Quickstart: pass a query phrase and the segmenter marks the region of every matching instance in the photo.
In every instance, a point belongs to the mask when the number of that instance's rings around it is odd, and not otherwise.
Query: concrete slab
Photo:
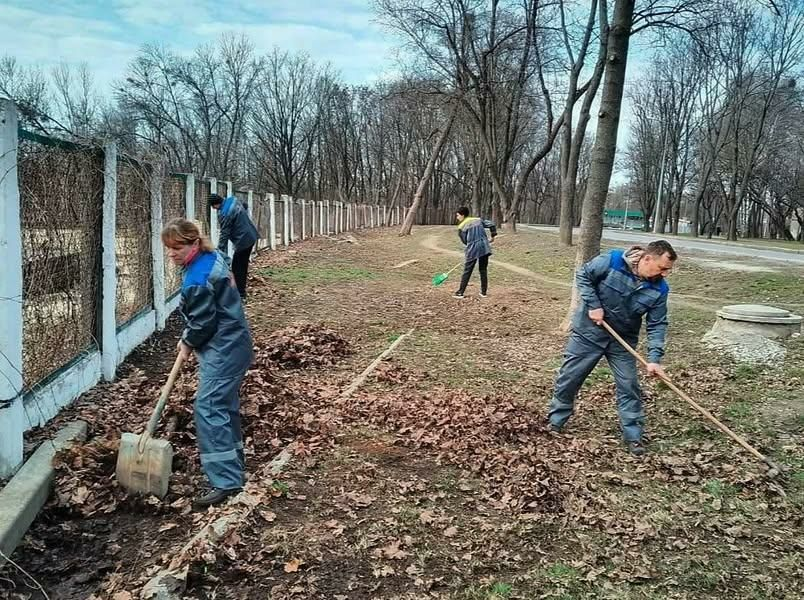
[[[739,305],[732,305],[723,307],[717,314],[721,318],[737,321],[743,321],[757,323],[783,324],[796,325],[801,324],[802,320],[801,316],[791,314],[788,310],[770,306],[751,304],[741,304]]]
[[[16,474],[0,492],[0,549],[6,556],[10,556],[36,517],[49,496],[54,475],[52,460],[56,452],[70,446],[74,440],[86,438],[87,424],[82,421],[76,421],[62,428],[51,442],[43,442]],[[4,562],[0,556],[0,565]]]

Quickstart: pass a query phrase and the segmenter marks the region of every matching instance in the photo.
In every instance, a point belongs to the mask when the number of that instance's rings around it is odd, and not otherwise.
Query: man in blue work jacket
[[[633,347],[637,345],[644,315],[647,334],[648,373],[655,376],[665,374],[660,364],[664,351],[667,323],[667,300],[669,288],[665,280],[678,256],[668,241],[653,241],[645,247],[635,246],[626,251],[615,250],[595,258],[577,270],[576,284],[582,303],[573,320],[572,333],[565,351],[565,359],[557,378],[548,416],[550,430],[560,432],[573,412],[577,392],[601,358],[605,356],[615,378],[618,413],[625,443],[632,454],[638,456],[646,453],[642,441],[644,414],[635,358],[624,349],[600,324],[604,320]]]
[[[246,206],[234,196],[222,197],[216,194],[210,194],[209,203],[211,208],[218,211],[219,235],[218,250],[230,263],[231,270],[234,276],[237,288],[242,301],[246,300],[246,290],[249,260],[255,244],[259,237],[259,233],[249,217]],[[228,247],[230,240],[234,248],[234,254],[230,261],[228,257]]]

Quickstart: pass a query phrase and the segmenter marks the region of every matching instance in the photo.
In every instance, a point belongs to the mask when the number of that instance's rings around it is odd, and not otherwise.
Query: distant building
[[[642,210],[628,210],[626,216],[626,210],[620,209],[604,209],[603,223],[604,227],[632,229],[644,229],[645,222]]]

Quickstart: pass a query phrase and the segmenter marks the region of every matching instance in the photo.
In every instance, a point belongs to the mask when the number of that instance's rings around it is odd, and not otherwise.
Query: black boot
[[[627,448],[630,454],[637,457],[645,455],[646,451],[645,447],[641,441],[626,441]]]
[[[213,488],[193,501],[193,506],[197,508],[202,508],[219,504],[243,490],[242,488],[226,489],[227,490],[221,489]]]

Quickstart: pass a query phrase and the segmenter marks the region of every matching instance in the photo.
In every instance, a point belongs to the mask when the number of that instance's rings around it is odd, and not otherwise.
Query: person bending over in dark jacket
[[[453,294],[454,298],[462,299],[476,263],[478,264],[481,282],[480,298],[486,298],[488,293],[488,262],[492,252],[490,242],[485,230],[489,228],[492,240],[497,235],[496,226],[493,222],[475,217],[469,217],[469,208],[464,206],[459,208],[456,214],[457,225],[459,236],[465,247],[465,264],[459,289]]]
[[[194,352],[199,364],[199,381],[194,406],[194,417],[201,464],[211,489],[194,501],[195,506],[202,507],[220,503],[243,488],[245,466],[239,407],[239,389],[245,374],[253,360],[253,342],[233,277],[223,257],[200,232],[196,223],[179,218],[170,221],[162,230],[162,239],[172,262],[183,269],[180,311],[186,323],[176,350],[187,359]]]
[[[231,241],[234,247],[234,254],[231,260],[231,268],[234,275],[238,291],[242,300],[246,299],[247,274],[250,256],[254,246],[259,236],[258,232],[248,215],[246,208],[235,196],[229,196],[225,199],[216,194],[210,194],[209,201],[211,208],[218,211],[219,234],[218,251],[228,259],[228,242]]]
[[[647,333],[648,373],[655,376],[665,374],[659,362],[663,358],[667,325],[667,302],[669,287],[665,280],[678,256],[668,241],[658,240],[643,247],[635,246],[626,251],[615,250],[595,258],[578,269],[575,282],[582,302],[573,320],[572,332],[565,351],[564,362],[557,377],[548,416],[550,430],[560,432],[573,412],[577,392],[601,358],[605,356],[615,378],[617,406],[623,438],[630,452],[636,456],[646,453],[642,441],[644,414],[635,358],[622,347],[600,324],[604,320],[634,348],[637,344],[644,316]]]

